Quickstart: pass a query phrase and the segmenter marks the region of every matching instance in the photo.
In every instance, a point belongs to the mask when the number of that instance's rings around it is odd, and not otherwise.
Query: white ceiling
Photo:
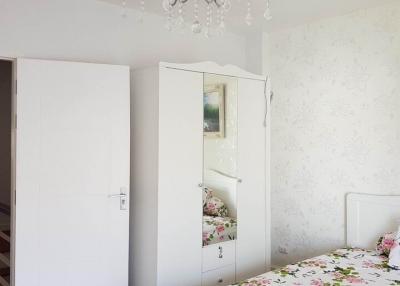
[[[368,8],[385,4],[400,0],[271,0],[271,4],[273,19],[267,23],[263,17],[266,4],[266,0],[251,0],[254,19],[253,25],[249,27],[245,24],[244,19],[247,7],[247,0],[231,0],[232,4],[232,8],[226,16],[227,25],[230,30],[241,34],[251,32],[252,30],[261,28],[265,31],[274,31],[303,24],[324,18],[338,16],[347,14],[357,10]],[[146,11],[162,15],[165,15],[161,5],[162,0],[145,0]],[[140,5],[140,0],[126,0],[128,6],[137,9]],[[192,18],[192,4],[185,13],[189,22]],[[111,3],[121,6],[122,0],[100,0]],[[205,0],[199,0],[200,3]],[[201,14],[205,14],[204,10]],[[193,3],[193,0],[188,1]]]

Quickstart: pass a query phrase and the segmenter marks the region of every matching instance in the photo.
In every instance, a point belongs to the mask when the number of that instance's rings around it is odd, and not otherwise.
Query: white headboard
[[[223,174],[219,172],[212,170],[206,170],[204,174],[204,182],[206,186],[214,190],[214,194],[218,197],[224,202],[227,207],[229,211],[229,216],[235,218],[237,217],[237,200],[236,195],[237,183],[237,179]]]
[[[380,235],[386,232],[397,230],[399,224],[400,214],[400,196],[385,196],[349,193],[347,196],[347,247],[356,247],[368,249],[375,249],[375,244]]]

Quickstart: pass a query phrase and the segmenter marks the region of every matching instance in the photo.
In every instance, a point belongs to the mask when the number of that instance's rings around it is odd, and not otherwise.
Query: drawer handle
[[[223,283],[224,281],[221,277],[218,281],[218,283]]]
[[[223,257],[223,249],[220,245],[219,247],[219,258],[222,259]]]

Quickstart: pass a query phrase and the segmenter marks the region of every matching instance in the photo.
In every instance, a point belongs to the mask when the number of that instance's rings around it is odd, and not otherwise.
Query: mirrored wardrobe
[[[159,67],[138,70],[133,73],[131,175],[132,180],[131,199],[132,206],[131,227],[131,277],[133,285],[192,286],[228,285],[265,272],[270,266],[270,250],[269,123],[269,82],[265,77],[252,74],[232,66],[222,67],[212,63],[180,64],[161,63]]]

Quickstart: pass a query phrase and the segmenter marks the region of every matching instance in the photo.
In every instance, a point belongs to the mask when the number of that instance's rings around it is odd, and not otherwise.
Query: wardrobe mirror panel
[[[203,98],[204,116],[203,127],[204,137],[203,152],[204,156],[203,185],[203,246],[206,246],[231,240],[237,239],[237,176],[238,124],[238,82],[237,78],[211,74],[204,74],[204,89]]]

